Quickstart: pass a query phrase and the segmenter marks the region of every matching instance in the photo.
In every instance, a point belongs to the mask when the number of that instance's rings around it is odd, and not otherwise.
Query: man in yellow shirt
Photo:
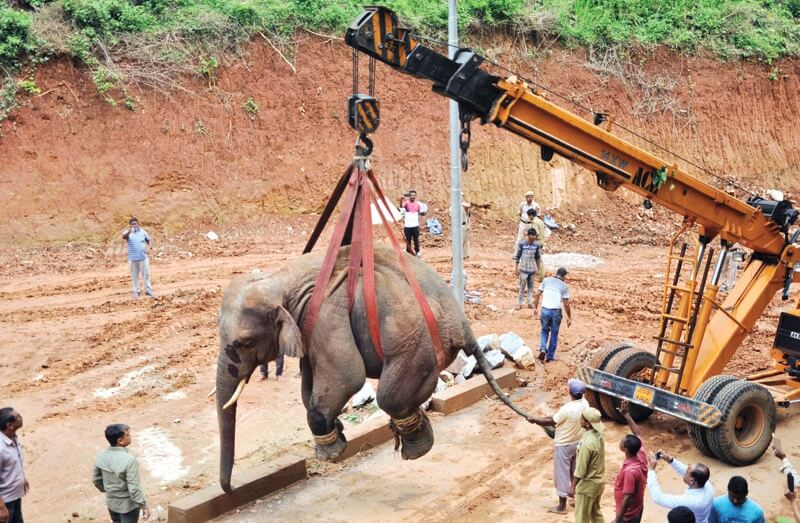
[[[552,417],[530,417],[527,421],[544,427],[555,426],[554,448],[554,481],[557,495],[559,500],[558,505],[548,509],[549,513],[566,514],[566,503],[571,480],[571,471],[577,448],[583,432],[581,425],[581,416],[585,409],[589,407],[588,401],[582,397],[585,391],[585,385],[581,380],[575,378],[568,380],[568,388],[571,401],[565,404]]]
[[[583,412],[581,418],[581,425],[585,430],[578,446],[575,468],[569,494],[575,497],[575,523],[605,523],[600,508],[600,501],[604,488],[604,450],[603,427],[599,410],[588,406]]]

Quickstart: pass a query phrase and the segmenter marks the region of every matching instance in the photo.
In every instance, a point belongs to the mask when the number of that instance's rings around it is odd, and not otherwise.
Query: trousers
[[[5,505],[9,513],[9,519],[6,521],[9,523],[24,523],[21,505],[21,498],[10,502],[5,502]]]
[[[536,273],[532,273],[521,271],[519,271],[519,278],[518,304],[523,305],[523,298],[525,298],[526,288],[527,290],[527,295],[525,303],[531,303]]]
[[[139,519],[140,510],[141,509],[137,508],[127,513],[121,513],[115,512],[109,509],[110,516],[113,523],[138,523]]]
[[[140,281],[139,283],[140,274],[144,282],[145,291],[149,296],[153,292],[151,287],[149,267],[149,261],[146,257],[144,260],[131,260],[130,263],[131,275],[133,287],[133,291],[136,296],[140,296]]]
[[[554,309],[542,308],[540,316],[541,325],[540,346],[540,352],[545,352],[547,361],[553,360],[555,356],[559,331],[562,318],[562,309]]]
[[[275,375],[278,376],[282,376],[283,372],[284,364],[284,354],[279,354],[275,361],[276,366],[276,370]],[[266,378],[269,374],[268,363],[265,363],[260,366],[260,371],[262,375]]]
[[[575,509],[574,513],[575,523],[605,523],[600,507],[600,501],[601,495],[591,496],[584,494],[575,494]]]
[[[415,254],[419,254],[420,250],[419,243],[419,239],[420,227],[419,226],[415,227],[404,227],[404,234],[406,241],[406,249],[408,253]],[[412,253],[411,249],[411,245],[413,239],[414,250]]]

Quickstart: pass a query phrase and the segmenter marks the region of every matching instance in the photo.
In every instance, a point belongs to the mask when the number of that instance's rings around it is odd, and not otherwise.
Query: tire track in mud
[[[131,356],[157,354],[157,361],[149,363],[158,367],[179,363],[184,363],[201,351],[204,363],[213,351],[213,344],[208,341],[216,335],[216,314],[221,296],[220,292],[201,290],[187,291],[179,291],[149,303],[149,307],[132,318],[108,322],[45,360],[43,366],[48,369],[47,379],[36,383],[35,387],[53,388],[72,378],[98,367],[117,361],[126,361]],[[97,307],[78,308],[77,318],[89,312],[100,314],[129,310],[130,306],[124,303],[119,306],[105,303]],[[22,378],[8,385],[10,392],[18,392],[32,387],[29,378]],[[187,346],[179,344],[176,351],[174,342],[182,333],[192,338]],[[52,315],[42,314],[50,319],[57,317],[60,311],[56,309]],[[162,346],[168,350],[151,351],[151,346]]]
[[[437,516],[431,515],[429,510],[423,509],[413,515],[421,521],[430,522],[446,520],[468,516],[480,506],[500,497],[497,493],[507,491],[510,484],[521,485],[518,479],[529,482],[535,478],[529,471],[536,468],[536,464],[548,458],[552,451],[550,445],[543,445],[541,441],[536,440],[519,447],[502,458],[502,465],[498,467],[498,461],[494,461],[488,465],[478,474],[462,480],[458,491],[446,493],[432,501],[427,505],[437,507]],[[440,514],[447,514],[446,519]]]

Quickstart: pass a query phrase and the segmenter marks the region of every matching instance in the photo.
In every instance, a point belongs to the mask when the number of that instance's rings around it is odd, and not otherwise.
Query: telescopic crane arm
[[[484,58],[466,49],[459,49],[452,60],[416,41],[407,29],[399,26],[395,13],[385,7],[367,7],[360,17],[348,28],[345,39],[347,44],[401,71],[433,82],[434,91],[458,102],[463,118],[479,118],[482,123],[491,123],[541,145],[543,159],[549,160],[555,152],[595,173],[598,185],[609,192],[624,187],[683,216],[700,227],[700,235],[709,240],[717,236],[731,244],[736,243],[765,255],[781,256],[787,243],[786,234],[797,213],[788,202],[772,202],[758,198],[743,202],[681,170],[677,164],[670,164],[574,114],[551,103],[518,77],[500,78],[480,69]]]
[[[744,202],[687,173],[676,163],[671,163],[625,141],[600,126],[605,115],[595,114],[595,122],[590,122],[552,103],[521,79],[514,76],[503,78],[481,69],[484,58],[466,49],[458,49],[452,59],[422,44],[405,28],[399,25],[395,13],[384,7],[367,7],[346,31],[345,42],[351,47],[403,72],[432,82],[434,91],[458,102],[462,121],[476,119],[510,131],[540,146],[542,159],[548,162],[555,153],[593,172],[600,187],[610,192],[623,187],[683,216],[686,227],[694,227],[698,234],[699,247],[692,279],[700,281],[699,266],[710,240],[720,237],[723,249],[698,305],[690,305],[695,299],[694,284],[684,295],[678,310],[694,311],[698,318],[696,328],[675,328],[658,338],[677,351],[679,345],[692,348],[683,357],[687,360],[676,375],[667,376],[676,367],[670,355],[660,360],[653,385],[690,397],[707,379],[720,373],[777,292],[783,289],[785,300],[791,281],[800,281],[800,245],[795,238],[789,239],[789,228],[797,221],[798,213],[789,201],[775,201],[753,197]],[[775,343],[776,370],[792,378],[796,393],[800,398],[800,310],[782,314],[780,330],[784,341]],[[743,275],[721,305],[715,301],[718,284],[728,246],[738,244],[753,251]],[[662,333],[667,323],[677,321],[667,306],[662,308]],[[668,289],[677,287],[669,282],[665,289],[665,303]]]

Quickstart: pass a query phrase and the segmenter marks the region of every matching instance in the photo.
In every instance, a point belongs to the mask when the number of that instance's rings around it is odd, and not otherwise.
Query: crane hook
[[[360,133],[356,139],[355,150],[355,157],[361,159],[365,159],[370,156],[373,150],[373,143],[371,139],[369,139],[365,133]],[[360,145],[361,142],[364,145]]]

